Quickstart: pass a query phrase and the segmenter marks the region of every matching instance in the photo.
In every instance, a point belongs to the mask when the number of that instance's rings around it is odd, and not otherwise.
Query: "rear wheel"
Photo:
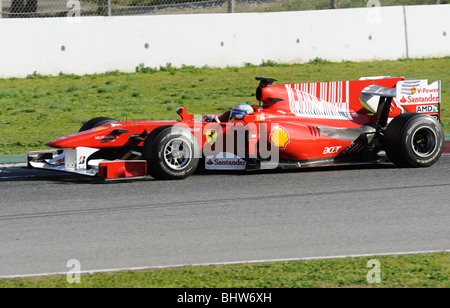
[[[444,133],[440,124],[429,115],[414,113],[406,113],[398,116],[391,121],[385,133],[385,150],[388,157],[394,164],[404,167],[427,167],[433,165],[440,157],[444,148]]]
[[[144,143],[143,150],[143,158],[147,160],[148,170],[148,174],[157,179],[172,180],[183,179],[194,173],[199,161],[199,148],[192,133],[185,129],[177,126],[170,126],[148,136]]]
[[[87,122],[80,128],[79,132],[85,131],[93,128],[105,125],[112,124],[118,122],[117,120],[111,118],[105,117],[99,117],[91,119]]]

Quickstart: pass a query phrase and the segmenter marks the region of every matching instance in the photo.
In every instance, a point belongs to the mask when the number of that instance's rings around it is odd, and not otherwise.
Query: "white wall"
[[[405,7],[406,12],[406,16],[409,57],[415,58],[438,57],[450,56],[450,5],[441,5],[437,6],[432,6],[425,9],[420,6]]]
[[[78,19],[60,18],[30,19],[0,19],[0,77],[24,77],[36,71],[41,74],[86,74],[117,70],[131,72],[141,63],[150,67],[158,67],[170,63],[174,66],[189,65],[200,67],[206,65],[213,67],[241,66],[247,63],[259,64],[268,60],[290,63],[306,62],[317,57],[333,61],[349,60],[354,61],[392,59],[411,57],[437,57],[450,56],[450,5],[428,6],[367,8],[294,12],[190,15],[129,16],[117,17],[82,17]]]

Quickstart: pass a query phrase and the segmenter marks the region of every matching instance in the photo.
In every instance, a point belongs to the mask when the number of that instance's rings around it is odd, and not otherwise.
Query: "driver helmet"
[[[232,110],[231,110],[229,119],[230,121],[237,120],[242,120],[243,116],[253,112],[254,111],[252,107],[249,105],[244,103],[240,103],[236,105],[235,105]]]

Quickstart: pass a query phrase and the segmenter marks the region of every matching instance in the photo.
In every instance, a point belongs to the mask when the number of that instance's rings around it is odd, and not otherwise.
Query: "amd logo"
[[[439,106],[437,105],[423,105],[421,106],[417,106],[416,108],[416,112],[420,113],[431,112],[439,112]]]

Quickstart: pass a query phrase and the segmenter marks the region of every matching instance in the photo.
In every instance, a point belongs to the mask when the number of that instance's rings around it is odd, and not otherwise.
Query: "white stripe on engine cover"
[[[349,111],[349,104],[348,100],[349,94],[349,81],[344,82],[325,82],[317,84],[313,83],[286,85],[288,95],[290,110],[297,116],[331,119],[353,119]]]

